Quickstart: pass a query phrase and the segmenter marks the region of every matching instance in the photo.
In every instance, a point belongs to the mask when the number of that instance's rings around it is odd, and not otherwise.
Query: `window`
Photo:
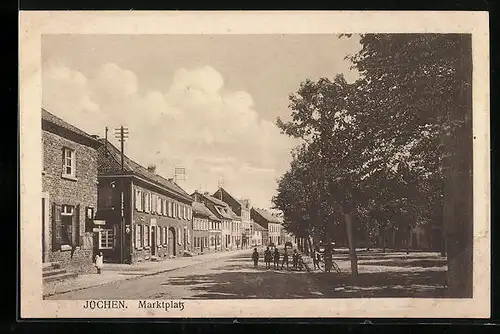
[[[162,228],[162,238],[161,242],[164,246],[166,244],[166,240],[167,240],[166,234],[167,232],[166,227],[162,227],[161,230]]]
[[[177,203],[177,218],[180,219],[182,218],[181,213],[182,215],[181,211],[181,207],[179,203]]]
[[[157,246],[161,245],[161,232],[162,230],[159,225],[158,227],[157,225],[156,230],[156,244]]]
[[[143,246],[143,240],[141,236],[142,236],[142,226],[140,225],[136,225],[135,228],[135,247],[138,248],[142,248]]]
[[[61,210],[61,244],[69,245],[73,245],[73,219],[74,207],[69,205],[62,205]]]
[[[156,213],[160,215],[163,213],[162,210],[162,205],[163,199],[157,196]]]
[[[171,217],[172,217],[172,202],[168,201],[168,216]]]
[[[76,175],[76,162],[75,151],[71,149],[67,148],[63,148],[63,176],[70,177],[74,178]]]
[[[143,193],[144,201],[144,211],[146,212],[150,212],[150,195],[152,194],[148,193]]]
[[[151,194],[151,213],[157,213],[157,199],[158,199],[156,195],[155,194]]]
[[[182,216],[182,217],[185,221],[187,218],[187,207],[183,205]]]
[[[113,248],[113,244],[114,232],[112,229],[104,229],[99,232],[99,249],[111,249]]]
[[[135,192],[135,209],[138,211],[143,211],[143,206],[142,193],[140,190],[136,189]]]
[[[149,228],[149,226],[145,225],[143,227],[143,246],[145,247],[149,247],[150,243]]]

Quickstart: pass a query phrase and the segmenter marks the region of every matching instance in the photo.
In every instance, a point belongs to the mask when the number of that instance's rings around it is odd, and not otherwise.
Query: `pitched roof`
[[[228,204],[225,202],[212,196],[208,194],[202,194],[204,197],[213,203],[220,206],[227,207],[228,207]]]
[[[151,171],[137,163],[131,159],[124,155],[124,168],[125,172],[131,173],[137,176],[143,177],[149,181],[154,183],[159,186],[165,188],[186,200],[193,201],[192,197],[174,182],[167,179]],[[102,150],[107,150],[110,156],[113,160],[115,168],[117,162],[121,169],[121,151],[108,141],[106,145],[102,145]],[[106,144],[106,139],[98,139],[102,144]],[[116,170],[113,172],[118,172],[121,170]]]
[[[281,224],[283,222],[280,218],[273,215],[268,211],[264,209],[257,208],[253,208],[253,210],[254,210],[266,220],[271,223],[277,223]]]
[[[204,217],[210,218],[209,219],[218,221],[219,219],[202,203],[198,202],[194,202],[192,203],[193,213]]]
[[[253,225],[253,229],[255,230],[264,231],[268,230],[256,222],[252,221],[251,224]]]
[[[89,140],[93,141],[97,144],[98,143],[97,139],[80,129],[70,124],[58,117],[47,111],[46,109],[42,108],[41,111],[41,117],[42,121],[45,121],[53,124],[59,127],[63,128],[81,136],[84,137]]]

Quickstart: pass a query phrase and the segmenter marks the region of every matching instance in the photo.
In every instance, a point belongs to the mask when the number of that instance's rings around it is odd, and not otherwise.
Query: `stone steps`
[[[58,281],[77,277],[79,275],[78,274],[70,272],[63,268],[61,268],[61,264],[57,262],[51,262],[49,263],[44,263],[43,265],[42,272],[43,282],[45,282]]]

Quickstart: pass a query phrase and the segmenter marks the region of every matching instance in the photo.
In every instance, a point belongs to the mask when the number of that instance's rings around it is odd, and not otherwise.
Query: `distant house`
[[[228,204],[231,209],[237,217],[236,219],[233,219],[233,225],[231,231],[232,235],[231,240],[232,245],[236,245],[237,249],[238,248],[248,247],[248,242],[250,227],[250,200],[246,199],[238,200],[223,188],[221,186],[212,196],[219,199]]]
[[[99,150],[98,179],[99,177],[97,218],[102,221],[100,235],[99,250],[103,252],[105,261],[123,263],[131,263],[147,260],[156,260],[163,257],[182,256],[183,252],[192,250],[192,205],[193,199],[180,187],[176,183],[157,174],[155,166],[144,167],[124,155],[123,171],[121,164],[121,151],[111,144],[101,139],[102,144]]]
[[[263,242],[267,240],[267,235],[265,234],[266,230],[265,228],[253,221],[251,221],[250,224],[250,236],[249,240],[250,246],[254,247],[258,247],[263,245]]]
[[[192,207],[193,205],[193,237],[194,251],[201,253],[206,253],[211,250],[215,250],[215,243],[212,236],[215,234],[214,231],[217,223],[220,223],[220,219],[217,218],[203,203],[194,201]]]
[[[42,145],[42,262],[58,262],[72,271],[81,272],[87,271],[91,268],[93,261],[93,246],[95,241],[92,230],[94,214],[98,198],[97,183],[98,179],[97,150],[102,144],[96,139],[78,128],[66,122],[42,108],[41,113]]]
[[[230,248],[231,244],[231,230],[232,222],[235,216],[229,206],[224,202],[208,194],[208,192],[202,193],[195,191],[191,196],[193,197],[194,201],[199,202],[204,204],[217,219],[212,221],[211,238],[212,238],[210,244],[212,246],[217,250],[225,250]]]
[[[267,237],[263,245],[268,245],[272,243],[276,245],[282,245],[284,244],[281,237],[282,219],[273,215],[272,213],[264,209],[256,208],[251,208],[251,219],[256,222],[267,230]]]

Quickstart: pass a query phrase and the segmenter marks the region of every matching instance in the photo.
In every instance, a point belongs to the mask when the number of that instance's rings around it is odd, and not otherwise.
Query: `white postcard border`
[[[21,194],[20,213],[20,302],[22,318],[38,318],[179,317],[323,317],[468,318],[486,318],[490,316],[490,204],[489,53],[488,12],[244,12],[103,12],[42,12],[20,12],[20,155],[20,190]],[[127,301],[127,309],[83,310],[84,301],[55,301],[42,299],[41,228],[41,214],[38,209],[41,191],[41,135],[40,118],[41,96],[41,34],[303,34],[368,33],[471,33],[473,37],[473,68],[474,202],[474,299],[420,299],[402,298],[394,299],[368,298],[364,299],[228,300],[184,300],[184,310],[153,310],[139,309],[135,300]]]

